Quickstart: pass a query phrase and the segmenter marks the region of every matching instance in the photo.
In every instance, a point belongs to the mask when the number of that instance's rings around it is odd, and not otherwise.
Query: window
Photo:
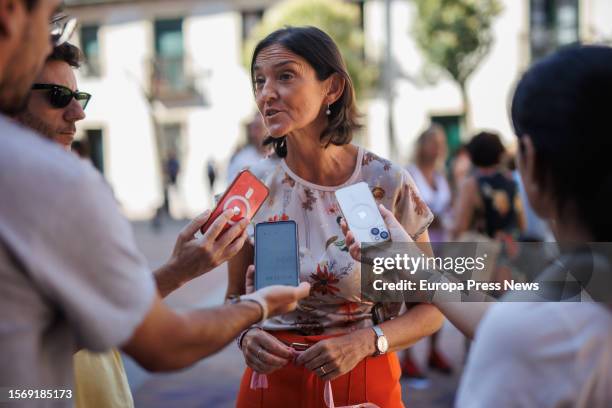
[[[461,144],[461,116],[431,116],[431,123],[438,124],[444,128],[446,135],[448,148],[449,152],[454,152]]]
[[[561,46],[574,43],[579,40],[579,13],[578,0],[531,0],[530,17],[530,40],[532,60],[535,60],[552,52]]]
[[[254,28],[261,20],[263,17],[264,11],[265,10],[261,9],[254,10],[242,11],[242,40],[244,44]]]
[[[103,134],[102,129],[88,129],[86,131],[85,138],[89,152],[90,157],[93,165],[104,175],[104,159],[103,138]]]
[[[83,75],[95,77],[100,76],[101,72],[100,59],[100,54],[98,34],[99,30],[99,26],[95,25],[85,25],[81,27],[80,33],[81,43],[81,48],[86,62],[83,65]]]
[[[176,19],[160,20],[155,21],[154,29],[155,31],[155,48],[156,56],[155,63],[156,79],[160,81],[160,85],[172,91],[181,91],[186,88],[184,64],[183,29],[182,30],[183,20],[180,18]]]

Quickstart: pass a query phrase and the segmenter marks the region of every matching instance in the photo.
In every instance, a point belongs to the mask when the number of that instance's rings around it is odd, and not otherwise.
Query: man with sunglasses
[[[244,241],[246,221],[239,223],[221,235],[221,230],[232,215],[231,209],[218,218],[202,237],[193,236],[207,218],[207,213],[196,219],[181,232],[169,262],[158,270],[154,279],[145,260],[136,247],[130,225],[121,214],[109,188],[95,169],[5,116],[18,114],[26,104],[28,93],[53,44],[49,39],[48,25],[60,0],[0,0],[0,283],[0,402],[21,406],[24,395],[28,406],[71,406],[73,376],[72,355],[79,348],[97,351],[120,347],[147,369],[159,371],[185,367],[221,349],[247,327],[269,316],[285,313],[296,308],[296,301],[308,295],[308,283],[296,288],[278,286],[265,288],[230,304],[211,309],[177,312],[165,306],[160,297],[184,283],[166,279],[169,270],[193,270],[200,274],[219,264],[240,248]],[[66,40],[69,23],[54,23],[55,46]],[[180,263],[180,259],[191,259],[194,265]],[[184,256],[196,252],[200,257]]]
[[[78,48],[68,42],[55,47],[47,59],[41,71],[36,78],[25,110],[16,116],[19,121],[49,138],[69,149],[74,138],[76,130],[75,123],[85,118],[84,111],[91,97],[88,93],[78,91],[76,79],[72,68],[80,68],[80,52]]]
[[[84,110],[91,97],[88,93],[76,91],[77,83],[73,70],[81,66],[81,51],[75,46],[66,42],[53,48],[35,82],[25,110],[15,116],[20,122],[67,149],[70,149],[76,129],[76,122],[85,118]],[[134,406],[132,397],[121,357],[117,349],[102,353],[94,353],[83,349],[74,355],[74,371],[75,375],[74,396],[76,408],[92,408],[96,407],[113,408],[128,408]],[[175,271],[177,280],[184,280],[183,274]]]

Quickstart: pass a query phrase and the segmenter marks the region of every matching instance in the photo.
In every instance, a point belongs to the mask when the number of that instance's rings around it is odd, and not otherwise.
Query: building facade
[[[94,163],[105,174],[127,216],[134,219],[151,217],[164,201],[164,185],[168,184],[167,168],[171,158],[176,158],[180,168],[176,184],[168,189],[171,213],[177,217],[190,217],[211,206],[212,193],[207,175],[208,164],[217,165],[217,182],[213,189],[216,194],[224,188],[224,170],[231,155],[245,139],[245,123],[255,110],[248,72],[242,64],[242,51],[245,38],[267,8],[277,2],[272,0],[230,0],[226,1],[166,0],[67,0],[68,11],[79,19],[80,27],[74,40],[83,50],[88,61],[78,74],[80,88],[95,95],[87,109],[87,118],[79,127],[79,136],[88,142]],[[367,100],[359,99],[366,127],[360,139],[367,147],[389,157],[389,105],[393,108],[392,122],[397,149],[392,156],[401,161],[409,160],[416,135],[433,120],[446,126],[452,145],[461,139],[462,100],[458,87],[443,76],[428,78],[426,61],[410,35],[416,9],[410,0],[368,0],[356,2],[361,6],[366,57],[382,65],[389,56],[395,62],[390,81],[393,96],[391,100],[379,92],[373,92]],[[508,112],[509,98],[516,80],[532,61],[562,45],[578,41],[599,42],[612,40],[612,3],[608,0],[503,0],[504,9],[493,25],[495,42],[489,54],[468,83],[473,129],[485,128],[499,130],[508,142],[512,141]]]

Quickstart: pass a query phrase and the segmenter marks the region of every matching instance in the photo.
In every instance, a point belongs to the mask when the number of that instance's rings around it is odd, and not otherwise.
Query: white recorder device
[[[361,243],[378,243],[390,240],[390,235],[387,227],[382,217],[372,194],[366,182],[360,182],[335,191],[335,195],[347,223],[357,240]]]

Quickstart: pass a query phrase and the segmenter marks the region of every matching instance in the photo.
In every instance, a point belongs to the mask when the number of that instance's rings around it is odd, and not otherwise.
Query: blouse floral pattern
[[[333,192],[340,188],[363,181],[368,184],[377,202],[392,210],[397,218],[414,239],[426,230],[434,216],[422,199],[409,173],[404,169],[364,149],[359,147],[357,164],[351,177],[342,185],[333,187],[316,185],[300,178],[281,160],[274,168],[261,163],[249,169],[270,188],[270,195],[252,221],[253,225],[257,223],[290,219],[297,223],[300,249],[300,279],[311,283],[310,296],[300,301],[297,309],[290,313],[269,319],[262,325],[265,330],[295,330],[305,335],[343,333],[372,325],[371,302],[360,300],[361,284],[360,264],[352,259],[344,242],[344,238],[339,224],[342,214]],[[249,233],[253,244],[253,227]]]

